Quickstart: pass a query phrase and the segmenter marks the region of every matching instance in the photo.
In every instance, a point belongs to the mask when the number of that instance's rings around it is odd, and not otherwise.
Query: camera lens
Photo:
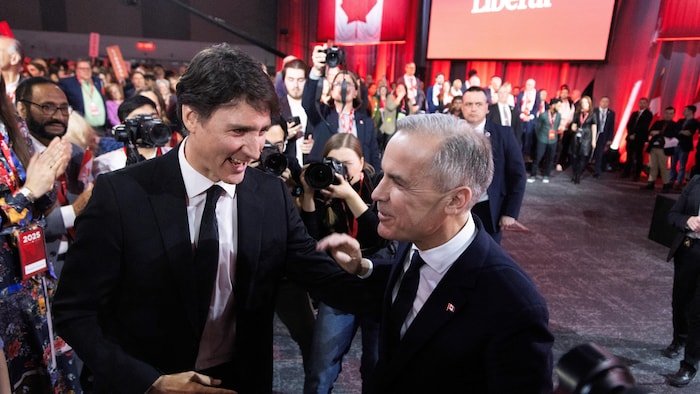
[[[170,140],[172,133],[170,128],[166,125],[159,121],[154,120],[150,125],[150,130],[147,131],[148,138],[153,146],[165,146]]]
[[[331,185],[335,179],[335,173],[333,168],[323,163],[311,163],[305,172],[305,180],[307,184],[311,187],[315,189],[324,189]]]
[[[265,171],[272,174],[276,176],[280,176],[284,171],[287,167],[288,163],[287,158],[283,154],[279,153],[272,153],[263,160],[263,166]]]

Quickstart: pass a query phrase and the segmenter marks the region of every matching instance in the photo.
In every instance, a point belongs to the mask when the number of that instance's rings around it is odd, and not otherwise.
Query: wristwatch
[[[22,187],[19,191],[20,194],[24,195],[27,200],[31,203],[33,203],[36,201],[36,197],[35,197],[30,189],[26,187]]]

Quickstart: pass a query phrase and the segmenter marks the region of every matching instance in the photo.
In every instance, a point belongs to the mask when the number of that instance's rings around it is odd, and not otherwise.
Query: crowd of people
[[[315,46],[309,62],[289,56],[275,77],[251,57],[224,44],[205,49],[179,71],[144,65],[133,66],[129,80],[116,80],[108,68],[87,58],[70,61],[24,59],[19,41],[0,36],[2,87],[8,95],[0,100],[2,237],[0,288],[0,337],[12,392],[200,392],[217,393],[269,391],[272,381],[271,320],[276,311],[298,345],[304,361],[305,393],[330,393],[358,327],[362,332],[362,393],[470,390],[477,392],[552,392],[552,342],[546,305],[530,279],[499,246],[503,231],[516,225],[527,183],[550,183],[553,171],[571,170],[571,181],[578,185],[588,168],[595,178],[619,165],[610,150],[616,121],[608,96],[594,101],[562,84],[552,99],[529,78],[521,89],[495,75],[484,88],[475,72],[451,81],[439,72],[430,86],[424,86],[410,61],[397,81],[364,79],[339,65],[327,65],[327,46]],[[627,124],[628,158],[622,175],[637,178],[646,170],[651,190],[660,174],[664,191],[679,190],[695,171],[686,169],[698,124],[693,106],[687,106],[678,122],[671,106],[654,125],[646,98]],[[36,234],[46,246],[45,257],[27,261],[17,235]],[[683,363],[687,382],[693,378],[698,360]],[[480,277],[466,290],[461,282],[465,276]]]

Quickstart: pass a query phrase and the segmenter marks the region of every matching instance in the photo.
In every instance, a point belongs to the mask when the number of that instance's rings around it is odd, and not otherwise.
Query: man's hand
[[[236,391],[213,387],[221,384],[221,381],[193,371],[186,372],[170,375],[164,375],[159,377],[153,384],[146,394],[184,393],[219,394],[236,394]]]
[[[313,137],[310,133],[303,141],[301,146],[301,150],[303,154],[309,154],[311,151],[313,147],[314,143]]]
[[[687,225],[690,230],[694,232],[700,232],[700,216],[692,216],[687,220]]]
[[[301,123],[294,125],[294,123],[292,122],[287,122],[288,128],[288,134],[287,138],[288,140],[294,138],[302,138],[303,136],[302,126]]]
[[[73,203],[72,206],[76,217],[81,214],[90,199],[92,192],[94,184],[91,182],[86,185],[84,190],[76,199]]]
[[[516,220],[515,219],[515,218],[508,216],[504,215],[500,217],[499,224],[500,228],[504,230],[505,230],[514,225]]]
[[[320,240],[317,245],[317,250],[324,250],[328,251],[342,269],[351,274],[360,275],[366,274],[369,268],[362,265],[362,256],[359,242],[354,238],[346,234],[334,233]]]

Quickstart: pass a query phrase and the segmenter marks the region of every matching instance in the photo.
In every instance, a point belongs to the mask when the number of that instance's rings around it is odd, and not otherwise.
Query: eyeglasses
[[[58,106],[54,104],[39,104],[32,102],[28,100],[19,100],[19,101],[31,104],[41,108],[42,113],[47,116],[52,116],[57,112],[55,111],[60,111],[63,116],[69,116],[73,109],[68,105],[62,106]]]

